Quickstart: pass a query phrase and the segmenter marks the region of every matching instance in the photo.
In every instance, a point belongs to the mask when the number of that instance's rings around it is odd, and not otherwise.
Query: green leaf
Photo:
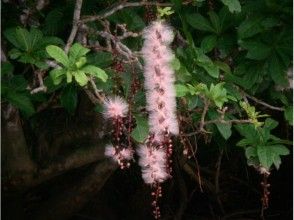
[[[290,152],[288,148],[283,145],[272,145],[267,147],[273,152],[278,155],[283,155],[283,156],[291,154],[290,153]]]
[[[202,52],[203,51],[199,49],[195,49],[195,50],[197,57],[196,64],[201,67],[204,68],[209,75],[215,78],[218,78],[219,74],[219,70],[217,66],[215,65],[214,64],[211,59]]]
[[[66,73],[67,72],[63,69],[54,69],[50,71],[50,76],[54,84],[55,85],[56,85],[60,84]]]
[[[16,38],[20,46],[20,50],[21,49],[25,51],[27,51],[31,49],[30,39],[30,35],[28,31],[25,29],[18,27],[18,29],[17,27],[15,31],[16,35]]]
[[[222,136],[225,140],[230,139],[228,138],[232,135],[231,124],[217,123],[215,123],[216,126],[218,130],[221,134]],[[216,113],[218,112],[212,111],[208,111],[208,114],[211,120],[214,120],[219,118],[220,116]]]
[[[196,14],[190,14],[186,15],[187,21],[192,27],[198,30],[212,32],[216,32],[209,22],[208,20],[198,13],[194,13]]]
[[[263,18],[258,16],[259,17],[250,17],[242,22],[238,28],[238,35],[240,39],[242,39],[250,37],[255,35],[258,33],[262,32],[263,30],[262,25],[261,27],[261,22]]]
[[[89,49],[84,47],[80,44],[78,43],[74,43],[76,44],[73,44],[71,48],[69,50],[69,59],[71,62],[75,62],[80,58],[87,54],[90,50]]]
[[[273,158],[272,159],[274,164],[277,170],[278,169],[279,169],[281,163],[281,159],[279,155],[273,155]]]
[[[242,124],[244,125],[239,124],[241,125],[236,125],[234,126],[241,135],[245,137],[248,141],[247,143],[251,143],[256,145],[257,144],[260,142],[260,139],[258,134],[255,128],[252,124]]]
[[[220,34],[221,30],[221,25],[220,20],[217,14],[213,11],[209,11],[208,14],[212,25],[217,34]]]
[[[282,62],[277,55],[273,54],[268,60],[268,70],[271,77],[276,84],[284,86],[288,85],[288,82],[286,74],[285,68]]]
[[[190,72],[188,72],[187,68],[185,66],[181,65],[179,70],[176,71],[176,75],[177,81],[181,82],[185,82],[190,81],[192,77]]]
[[[289,122],[290,125],[293,125],[293,106],[289,106],[285,108],[284,115],[285,119]]]
[[[66,70],[66,81],[67,83],[71,83],[72,81],[72,76],[73,78],[72,72],[68,70],[67,72]]]
[[[277,127],[279,123],[276,121],[270,118],[267,118],[265,121],[263,128],[269,130],[269,131]]]
[[[11,28],[9,29],[8,29],[4,31],[4,35],[8,41],[14,45],[14,46],[18,48],[22,48],[22,44],[20,43],[19,42],[17,38],[16,37],[16,28]]]
[[[60,99],[61,103],[61,104],[68,112],[72,114],[74,113],[77,106],[78,98],[77,93],[77,89],[75,85],[71,84],[67,86],[62,90],[62,91]]]
[[[214,102],[217,107],[222,108],[223,104],[228,101],[227,92],[225,88],[223,88],[224,83],[219,83],[215,85],[213,84],[210,85],[209,93],[207,94],[210,99]]]
[[[229,65],[227,63],[219,61],[215,61],[214,63],[218,68],[226,73],[230,74],[231,73],[231,69]]]
[[[247,58],[255,60],[263,60],[268,57],[272,50],[271,46],[269,45],[264,44],[260,42],[254,41],[244,41],[239,44],[244,48],[248,50],[248,52],[246,56]]]
[[[256,157],[257,155],[257,148],[253,147],[247,147],[245,151],[246,158],[248,159],[252,157]]]
[[[182,97],[186,95],[189,91],[189,90],[185,85],[181,84],[177,84],[175,85],[176,93],[176,97]]]
[[[272,152],[266,147],[268,146],[257,146],[257,154],[260,162],[262,166],[266,168],[267,169],[269,169],[273,163],[272,156]]]
[[[87,63],[87,61],[86,57],[80,57],[75,64],[76,68],[79,69]]]
[[[47,53],[58,62],[62,64],[66,67],[69,65],[69,61],[68,57],[65,53],[60,47],[52,45],[48,46],[46,48]]]
[[[249,145],[253,145],[256,143],[252,143],[252,141],[248,139],[244,139],[240,140],[240,141],[236,143],[236,146],[241,147],[245,147]]]
[[[98,51],[98,52],[91,54],[87,55],[88,64],[89,63],[90,63],[94,65],[98,66],[102,68],[105,68],[111,65],[113,61],[112,56],[112,54],[108,52]]]
[[[1,65],[1,75],[2,77],[6,75],[11,75],[13,73],[14,69],[14,67],[10,62],[6,61],[7,62],[2,62]]]
[[[175,58],[171,61],[171,65],[174,70],[179,70],[181,66],[181,64],[179,60],[180,59]]]
[[[22,54],[22,52],[15,48],[14,48],[10,50],[8,54],[11,59],[15,59],[19,58]]]
[[[215,35],[209,35],[204,38],[203,39],[201,43],[201,48],[205,54],[206,53],[207,53],[211,51],[217,44],[217,36]]]
[[[25,79],[23,75],[15,75],[11,78],[10,82],[11,84],[11,88],[15,91],[26,91],[28,84],[27,80]]]
[[[43,37],[43,35],[41,31],[35,28],[33,28],[30,30],[29,37],[29,43],[30,47],[32,50],[36,48],[39,48],[41,41]]]
[[[228,7],[230,12],[232,13],[237,12],[237,13],[241,12],[241,6],[239,0],[221,0],[225,6],[226,5]]]
[[[282,145],[272,145],[270,146],[257,146],[257,154],[260,162],[262,166],[268,169],[270,168],[272,164],[276,163],[276,167],[279,167],[280,163],[280,159],[276,159],[281,155],[287,155],[290,153],[289,149]]]
[[[108,78],[108,76],[105,72],[105,71],[95,66],[91,65],[89,65],[85,66],[82,70],[84,72],[92,75],[100,79],[104,82],[106,82]]]
[[[40,48],[44,48],[48,45],[64,45],[64,43],[61,38],[49,36],[44,36],[46,37],[43,37],[41,42],[40,43]]]
[[[73,74],[75,78],[75,79],[78,83],[80,86],[84,86],[88,83],[88,79],[89,80],[84,71],[78,70],[74,72],[73,73]]]
[[[143,143],[144,141],[147,137],[149,132],[149,128],[148,124],[147,119],[139,116],[135,116],[137,126],[135,128],[132,132],[130,136],[138,142]]]
[[[26,117],[30,117],[31,115],[35,113],[35,110],[33,105],[29,97],[23,93],[17,93],[13,91],[9,91],[11,92],[8,92],[6,97],[9,102],[16,107],[19,108],[20,111],[25,114]]]

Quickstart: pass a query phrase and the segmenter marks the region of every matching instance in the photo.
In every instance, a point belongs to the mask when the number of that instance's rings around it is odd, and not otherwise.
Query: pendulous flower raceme
[[[162,21],[156,21],[146,28],[143,35],[145,40],[142,50],[145,65],[144,66],[144,71],[147,105],[147,109],[149,112],[149,120],[150,132],[154,134],[154,139],[159,143],[163,141],[164,134],[167,132],[172,134],[177,135],[179,131],[178,124],[175,113],[176,109],[176,104],[174,84],[175,79],[173,70],[171,66],[171,62],[174,56],[168,45],[173,41],[174,36],[171,27],[166,24]]]
[[[150,133],[145,145],[141,145],[137,151],[140,158],[139,163],[142,169],[142,176],[145,183],[150,184],[153,190],[152,192],[153,200],[153,214],[156,219],[160,218],[160,211],[158,203],[158,198],[162,196],[161,188],[160,184],[170,177],[172,172],[171,165],[172,160],[171,159],[173,149],[171,135],[178,135],[179,129],[176,113],[176,103],[174,83],[175,79],[173,70],[171,66],[171,62],[174,58],[174,55],[169,47],[174,37],[172,29],[164,21],[160,20],[154,22],[144,30],[143,36],[145,41],[142,50],[144,62],[144,72],[147,108],[149,115],[149,123]]]
[[[114,145],[110,145],[110,144],[105,147],[105,156],[111,158],[120,165],[121,169],[123,169],[130,166],[130,161],[133,160],[133,154],[134,152],[131,146],[128,146],[123,142],[124,132],[126,129],[124,121],[126,119],[128,112],[128,105],[124,99],[120,97],[116,96],[115,97],[107,99],[104,104],[104,114],[105,118],[112,121],[113,129],[112,135],[113,137],[113,141]]]

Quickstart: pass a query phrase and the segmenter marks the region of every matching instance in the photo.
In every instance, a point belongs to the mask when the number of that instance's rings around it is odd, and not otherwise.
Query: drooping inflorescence
[[[144,66],[145,87],[146,93],[147,109],[149,113],[149,123],[150,133],[145,145],[141,145],[138,149],[137,152],[140,158],[139,163],[142,169],[142,176],[146,184],[150,184],[153,190],[152,194],[153,198],[152,204],[154,207],[153,213],[156,219],[160,218],[160,212],[158,204],[158,198],[162,195],[160,183],[164,182],[167,178],[171,177],[171,158],[173,149],[171,135],[177,135],[179,132],[179,128],[176,115],[176,102],[174,84],[175,79],[173,70],[171,66],[171,61],[173,60],[174,56],[169,46],[173,40],[174,36],[171,27],[167,25],[164,21],[155,21],[150,26],[145,29],[143,36],[145,41],[142,50],[145,65]]]
[[[123,143],[123,139],[124,133],[126,129],[125,125],[124,120],[127,116],[128,110],[128,105],[125,100],[120,97],[116,96],[115,97],[107,99],[104,104],[104,114],[105,118],[112,121],[113,129],[112,135],[113,137],[113,145],[108,144],[105,148],[105,156],[112,158],[112,160],[116,162],[120,165],[121,169],[123,169],[130,166],[130,162],[133,158],[133,154],[134,152],[131,146],[126,145]]]

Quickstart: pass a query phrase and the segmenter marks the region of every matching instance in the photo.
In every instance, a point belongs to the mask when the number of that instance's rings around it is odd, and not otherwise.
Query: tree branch
[[[76,0],[76,3],[73,18],[73,26],[69,37],[67,41],[67,43],[64,50],[65,50],[66,53],[68,53],[68,51],[72,44],[74,40],[77,33],[79,24],[80,18],[81,9],[83,0]]]
[[[273,106],[263,101],[258,99],[255,97],[251,96],[248,94],[244,92],[243,91],[244,95],[244,96],[248,97],[250,99],[255,102],[268,108],[273,110],[280,111],[284,111],[284,108],[280,107]]]
[[[56,196],[51,198],[44,203],[37,211],[32,219],[40,220],[39,219],[45,220],[60,219],[69,219],[73,213],[78,211],[80,209],[103,187],[105,183],[115,170],[117,166],[116,166],[108,160],[104,160],[96,165],[92,171],[86,177],[76,184],[76,183],[65,191],[61,193]]]
[[[164,3],[152,2],[142,1],[140,2],[125,2],[112,5],[109,10],[104,13],[100,15],[90,16],[85,16],[85,18],[80,21],[83,23],[85,23],[98,20],[104,19],[121,10],[125,8],[132,7],[151,6],[172,6],[172,4],[170,3]]]
[[[10,181],[3,184],[6,185],[10,188],[17,189],[23,189],[29,187],[33,187],[41,183],[70,170],[104,159],[104,148],[100,146],[96,146],[94,147],[90,147],[85,150],[80,150],[75,152],[71,154],[63,160],[61,161],[50,164],[48,167],[40,170],[36,172],[31,172],[29,176],[23,176],[19,175],[16,177],[7,181]]]

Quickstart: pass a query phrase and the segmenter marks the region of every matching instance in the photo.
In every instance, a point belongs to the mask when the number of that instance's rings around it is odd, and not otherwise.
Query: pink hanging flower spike
[[[144,71],[147,108],[149,115],[149,121],[150,135],[145,145],[140,146],[137,152],[140,158],[139,163],[142,169],[142,176],[145,183],[150,184],[153,190],[152,192],[153,200],[152,204],[154,208],[153,213],[156,219],[160,218],[160,211],[158,203],[158,199],[162,194],[160,183],[171,177],[171,169],[172,144],[171,135],[178,135],[179,129],[176,113],[176,103],[174,83],[175,79],[173,70],[170,63],[174,59],[174,55],[169,47],[174,38],[173,29],[162,20],[154,22],[144,30],[143,36],[145,40],[142,50],[145,65],[144,66]]]
[[[128,105],[124,99],[120,97],[116,96],[108,99],[104,104],[104,115],[106,119],[112,120],[113,128],[114,128],[112,133],[113,137],[114,146],[112,145],[107,145],[105,148],[105,156],[110,158],[114,161],[118,163],[122,169],[126,168],[130,166],[130,161],[133,160],[133,154],[134,152],[131,146],[125,146],[122,142],[123,133],[126,129],[123,121],[127,115],[128,111]]]

